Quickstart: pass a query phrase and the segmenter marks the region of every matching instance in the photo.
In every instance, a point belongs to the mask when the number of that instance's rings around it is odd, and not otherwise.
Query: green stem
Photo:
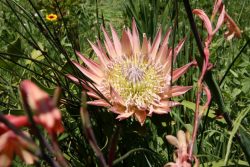
[[[152,153],[153,152],[149,150],[144,148],[136,148],[134,149],[133,149],[129,151],[125,154],[114,161],[113,162],[113,166],[117,165],[117,164],[125,159],[132,154],[139,151],[143,151]]]
[[[228,125],[228,129],[231,130],[233,125],[232,123],[232,119],[231,119],[227,109],[226,109],[224,101],[220,88],[218,84],[214,78],[211,71],[207,71],[206,76],[205,74],[204,79],[210,90],[214,99],[217,104],[219,108],[219,111],[223,116]],[[192,30],[195,37],[195,38],[201,57],[200,59],[197,59],[198,64],[200,69],[202,69],[202,64],[203,60],[205,57],[205,55],[203,51],[203,47],[198,33],[189,2],[189,0],[183,0],[185,8],[191,27]],[[247,146],[245,146],[241,139],[242,131],[238,131],[235,136],[241,147],[244,153],[249,164],[250,164],[250,149],[247,149]]]

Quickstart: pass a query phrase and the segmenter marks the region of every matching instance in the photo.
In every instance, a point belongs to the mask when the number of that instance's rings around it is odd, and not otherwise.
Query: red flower
[[[15,133],[11,131],[7,131],[0,136],[0,159],[1,167],[6,167],[10,166],[13,158],[15,154],[21,157],[25,163],[29,164],[33,164],[34,160],[35,162],[35,157],[28,151],[27,150],[29,147],[31,150],[34,145],[33,145],[15,134]],[[28,135],[26,132],[25,135]]]
[[[27,117],[25,116],[20,116],[8,115],[4,115],[5,118],[12,124],[16,127],[18,128],[19,127],[28,126],[30,124]],[[2,123],[0,123],[0,135],[8,131],[10,129]]]
[[[32,82],[29,80],[25,80],[21,82],[20,86],[20,90],[22,97],[24,105],[27,109],[27,107],[31,109],[35,114],[34,120],[38,123],[39,123],[47,129],[49,133],[61,133],[64,129],[62,125],[61,118],[61,114],[59,110],[56,106],[53,101],[47,93],[42,90]]]

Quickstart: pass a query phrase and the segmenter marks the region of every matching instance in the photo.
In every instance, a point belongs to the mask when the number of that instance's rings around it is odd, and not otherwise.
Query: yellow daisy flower
[[[47,20],[53,22],[53,21],[57,21],[58,17],[56,14],[50,13],[52,14],[47,14],[46,17]]]

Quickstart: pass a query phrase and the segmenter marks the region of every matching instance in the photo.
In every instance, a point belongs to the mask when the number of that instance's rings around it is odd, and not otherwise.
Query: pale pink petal
[[[125,106],[120,104],[121,103],[113,103],[113,106],[109,108],[109,111],[111,111],[117,114],[120,114],[125,113],[126,107]]]
[[[132,51],[134,47],[133,44],[134,46],[133,40],[133,36],[130,29],[128,27],[126,31],[126,32],[131,44],[132,49]]]
[[[107,102],[105,100],[99,99],[100,100],[88,101],[87,103],[88,105],[92,105],[106,107],[110,107],[111,105]]]
[[[165,36],[164,37],[162,44],[164,45],[168,44],[170,35],[172,31],[172,28],[169,28],[167,31]]]
[[[207,100],[204,106],[205,108],[209,108],[208,107],[211,101],[212,97],[211,93],[208,87],[209,86],[204,86],[204,88],[203,88],[205,91],[206,92]]]
[[[174,107],[180,105],[181,105],[181,103],[174,101],[162,100],[158,103],[154,103],[153,102],[154,106],[164,108],[169,108]]]
[[[108,35],[108,34],[103,26],[101,26],[102,30],[104,34],[105,40],[105,42],[104,42],[109,55],[111,57],[114,59],[116,56],[117,58],[117,53],[116,52],[113,44],[109,36]]]
[[[161,27],[158,31],[153,43],[152,46],[150,53],[151,58],[154,60],[155,60],[157,52],[158,51],[161,40],[161,36],[162,32]]]
[[[143,37],[142,50],[142,54],[146,56],[148,54],[149,50],[149,44],[145,33],[143,33]]]
[[[150,41],[151,39],[149,37],[148,42],[148,50],[151,50],[152,46]]]
[[[232,40],[235,35],[235,33],[234,32],[230,33],[229,32],[228,30],[224,35],[225,37],[228,41]]]
[[[110,61],[110,57],[106,54],[106,51],[103,47],[100,41],[101,40],[97,40],[97,44],[98,48],[101,52],[102,53],[104,58],[108,60],[108,63]]]
[[[11,131],[9,131],[0,135],[0,152],[4,152],[3,151],[6,146],[6,142],[7,143],[10,137],[15,137],[15,134]]]
[[[172,83],[173,82],[175,82],[180,77],[187,72],[188,69],[193,65],[194,65],[195,61],[193,61],[179,68],[174,70],[173,73]]]
[[[227,23],[227,25],[226,23],[229,33],[229,35],[233,34],[238,38],[242,37],[241,36],[241,31],[240,29],[234,21],[227,13],[226,11],[225,13],[225,19]]]
[[[83,83],[87,82],[79,78],[77,78],[74,76],[70,74],[66,74],[67,79],[68,78],[77,84],[81,84],[80,83],[82,84],[83,81]],[[86,86],[86,85],[85,84],[85,86]]]
[[[88,83],[86,83],[86,81],[82,79],[74,77],[73,75],[67,74],[66,76],[71,80],[77,84],[81,85],[84,89],[89,91],[92,92],[96,92],[95,88],[91,85]],[[95,87],[97,86],[96,84]]]
[[[169,55],[167,58],[168,59],[164,62],[163,67],[163,71],[165,75],[166,73],[166,76],[170,74],[172,63],[172,54],[169,53],[170,51],[171,53],[171,49],[169,50],[168,51]]]
[[[116,119],[119,119],[120,121],[129,117],[133,115],[135,113],[133,112],[126,112],[122,114],[121,114],[116,117]]]
[[[123,105],[124,103],[124,102],[121,96],[116,92],[112,86],[110,86],[110,93],[112,101],[116,103],[119,103]]]
[[[147,113],[146,115],[146,111],[142,110],[138,110],[134,113],[136,118],[136,119],[140,122],[141,126],[143,125],[146,119]]]
[[[179,148],[179,143],[178,139],[174,136],[170,135],[167,135],[166,138],[169,143],[177,148]]]
[[[2,167],[10,167],[13,155],[14,154],[6,154],[2,153],[1,155],[0,153],[0,160]]]
[[[35,157],[29,152],[24,149],[21,149],[20,151],[20,155],[22,159],[23,159],[25,163],[30,165],[34,163],[35,161]]]
[[[85,75],[93,81],[98,84],[100,84],[102,80],[102,78],[94,74],[94,73],[83,67],[78,63],[74,61],[71,62]]]
[[[213,32],[213,34],[215,34],[221,26],[223,24],[225,16],[225,7],[223,4],[223,7],[219,17],[218,20],[216,27]]]
[[[164,98],[168,98],[181,95],[185,93],[191,89],[192,89],[192,86],[174,86],[172,87],[165,93]]]
[[[222,0],[216,0],[213,8],[212,15],[212,19],[210,20],[213,20],[216,14],[220,8],[222,4]]]
[[[94,92],[90,91],[88,91],[87,94],[88,96],[98,99],[100,99],[100,96]]]
[[[133,46],[133,50],[134,54],[139,53],[140,51],[140,42],[139,35],[136,24],[135,19],[133,19],[132,24],[132,34]]]
[[[10,167],[15,151],[12,145],[11,139],[7,139],[9,140],[5,143],[4,148],[0,154],[0,157],[1,167]],[[5,133],[4,135],[6,136]],[[0,137],[2,137],[1,135]]]
[[[132,52],[132,48],[130,40],[128,35],[126,31],[124,29],[123,32],[121,40],[122,48],[122,52],[126,54],[128,57],[131,56]]]
[[[157,60],[158,58],[157,63],[160,64],[164,64],[162,63],[166,62],[168,54],[167,55],[168,51],[168,47],[169,37],[172,31],[171,27],[167,32],[164,38],[161,46],[157,54]]]
[[[51,117],[51,113],[47,113],[49,112],[41,114],[38,116],[41,123],[45,123],[46,121],[46,125],[48,129],[52,128],[53,127],[55,122],[53,117]]]
[[[89,41],[90,44],[92,48],[96,54],[101,63],[105,68],[110,61],[105,55],[104,52],[101,51],[97,46],[93,44]]]
[[[198,9],[194,9],[193,11],[193,15],[194,14],[200,17],[201,20],[203,21],[209,35],[210,36],[212,36],[212,25],[208,17],[203,10]]]
[[[148,115],[150,116],[154,113],[159,114],[166,114],[170,112],[171,111],[170,108],[163,108],[150,106],[150,111]]]
[[[179,167],[178,164],[171,162],[170,162],[166,164],[165,163],[164,167]]]
[[[111,24],[110,25],[112,35],[115,48],[117,55],[120,56],[122,55],[122,48],[121,43],[116,31],[115,30]]]
[[[182,39],[174,49],[174,54],[173,59],[175,60],[173,60],[175,63],[176,59],[176,58],[182,48],[184,43],[185,43],[186,39],[186,37],[183,39]],[[171,51],[170,54],[172,54]]]
[[[87,58],[79,52],[77,50],[76,53],[84,63],[88,66],[91,71],[100,77],[104,76],[103,75],[103,71],[101,70],[101,66],[95,62],[90,59]]]

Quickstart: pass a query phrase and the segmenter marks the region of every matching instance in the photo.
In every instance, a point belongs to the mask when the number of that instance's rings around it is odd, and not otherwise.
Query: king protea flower
[[[172,108],[180,103],[168,100],[172,97],[181,95],[191,89],[191,86],[171,86],[171,79],[173,83],[195,62],[192,62],[180,68],[173,71],[173,75],[171,77],[171,66],[172,62],[176,57],[184,43],[185,39],[181,40],[180,42],[174,50],[168,47],[168,42],[171,30],[168,31],[161,44],[161,29],[159,29],[152,45],[144,33],[141,47],[138,31],[134,20],[133,19],[132,28],[132,32],[128,29],[124,29],[120,40],[117,33],[111,25],[112,40],[109,36],[105,29],[102,27],[105,39],[104,44],[105,44],[106,52],[98,40],[96,44],[90,43],[99,60],[98,63],[90,59],[89,59],[77,52],[76,53],[86,65],[87,69],[77,62],[73,61],[74,65],[85,75],[94,82],[90,84],[84,80],[79,79],[71,75],[67,76],[75,82],[82,84],[82,85],[86,90],[88,95],[96,99],[92,101],[88,101],[87,104],[91,105],[108,107],[109,110],[119,115],[116,118],[120,120],[133,116],[143,125],[147,115],[151,116],[152,113],[163,114],[170,112]],[[96,92],[96,88],[101,92],[103,96]]]

